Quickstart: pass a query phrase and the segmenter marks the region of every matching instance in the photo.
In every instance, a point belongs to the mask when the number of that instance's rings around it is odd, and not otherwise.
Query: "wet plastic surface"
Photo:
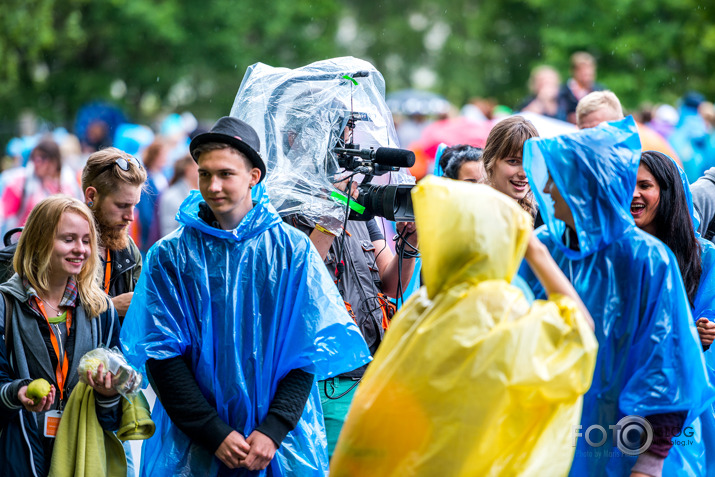
[[[392,116],[384,100],[385,84],[382,75],[368,62],[352,57],[343,57],[320,61],[297,69],[275,68],[260,62],[248,68],[231,109],[231,115],[248,123],[256,130],[261,142],[261,153],[267,163],[266,187],[271,201],[281,216],[299,214],[337,234],[341,233],[346,206],[330,196],[337,193],[334,176],[341,171],[333,148],[351,139],[362,148],[399,147]],[[376,179],[374,183],[413,184],[415,179],[407,172],[399,171]],[[356,118],[353,138],[344,135],[350,117]]]
[[[526,142],[524,148],[524,166],[545,222],[536,232],[578,292],[594,319],[599,350],[592,387],[585,395],[582,425],[584,430],[595,423],[607,430],[624,416],[635,415],[645,417],[656,414],[687,411],[686,427],[715,399],[676,259],[672,253],[662,242],[636,227],[630,209],[641,152],[637,129],[634,120],[630,118],[555,138],[535,138]],[[582,436],[578,440],[571,475],[628,475],[637,457],[622,454],[615,445],[612,432],[608,432],[606,442],[600,447],[591,447]],[[573,213],[579,248],[573,251],[564,241],[565,223],[554,217],[554,203],[542,190],[550,174],[563,199]],[[534,290],[537,298],[543,297],[543,290],[525,263],[520,272]],[[682,458],[682,449],[674,445],[666,462]]]
[[[196,190],[182,205],[177,219],[183,226],[157,243],[150,251],[122,329],[121,339],[124,352],[132,364],[141,369],[148,358],[161,360],[182,355],[194,374],[202,392],[224,421],[247,437],[265,417],[279,382],[290,370],[298,368],[316,375],[316,380],[357,368],[369,360],[370,354],[358,329],[347,313],[344,304],[321,259],[304,234],[283,223],[258,186],[252,191],[257,202],[235,230],[221,230],[210,226],[198,216],[201,195]],[[266,471],[251,473],[243,469],[229,470],[207,451],[193,443],[172,423],[158,400],[152,414],[158,431],[143,447],[142,475],[266,475]],[[323,421],[317,389],[315,385],[297,428],[288,434],[268,468],[268,475],[324,475],[328,464]]]
[[[582,395],[590,386],[597,348],[596,339],[572,300],[559,295],[530,305],[520,290],[509,283],[522,260],[531,230],[531,218],[513,200],[487,186],[427,176],[412,192],[420,238],[425,285],[400,309],[357,391],[331,463],[331,476],[379,475],[384,476],[444,476],[561,475],[567,474],[574,451],[569,429],[579,422]]]

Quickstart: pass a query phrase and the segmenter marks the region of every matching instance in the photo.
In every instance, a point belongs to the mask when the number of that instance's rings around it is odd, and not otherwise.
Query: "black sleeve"
[[[302,414],[313,385],[314,375],[295,368],[289,372],[280,382],[265,419],[256,429],[273,440],[277,447],[280,447],[281,443],[287,434],[295,428]]]
[[[371,242],[381,240],[385,240],[385,237],[379,226],[376,221],[376,219],[371,219],[366,224]]]
[[[664,459],[668,456],[669,452],[673,445],[672,439],[682,428],[687,416],[687,412],[674,412],[652,415],[646,417],[652,427],[654,438],[651,445],[647,451]]]
[[[173,423],[193,441],[207,449],[213,454],[229,434],[234,430],[220,418],[216,410],[207,400],[202,393],[190,369],[181,357],[175,357],[164,360],[149,359],[146,363],[149,381],[156,392],[158,398],[166,410]]]

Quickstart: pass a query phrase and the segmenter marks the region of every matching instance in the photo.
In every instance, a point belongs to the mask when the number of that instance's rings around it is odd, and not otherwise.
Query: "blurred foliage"
[[[493,97],[503,104],[514,105],[527,95],[526,84],[531,69],[540,64],[553,64],[567,79],[570,53],[584,49],[598,59],[598,79],[620,96],[625,106],[634,108],[644,101],[673,102],[687,90],[698,90],[713,100],[715,89],[715,6],[694,0],[616,0],[576,3],[565,0],[364,0],[356,3],[343,0],[274,0],[264,3],[241,0],[215,0],[209,3],[192,0],[4,0],[0,28],[0,134],[10,134],[22,110],[30,110],[49,121],[71,127],[76,111],[86,102],[100,98],[118,103],[134,121],[148,122],[159,113],[190,110],[200,118],[212,119],[228,112],[247,66],[259,61],[276,66],[295,67],[326,58],[351,54],[373,62],[385,77],[388,90],[425,85],[460,105],[472,97]]]

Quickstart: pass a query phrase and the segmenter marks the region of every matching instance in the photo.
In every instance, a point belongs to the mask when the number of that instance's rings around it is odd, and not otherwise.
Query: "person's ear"
[[[260,180],[261,176],[261,172],[260,169],[256,168],[252,168],[250,172],[251,176],[251,178],[249,182],[249,187],[252,188],[256,186]]]
[[[98,195],[97,191],[94,187],[90,186],[84,191],[84,195],[85,203],[91,208],[97,200],[98,199]]]

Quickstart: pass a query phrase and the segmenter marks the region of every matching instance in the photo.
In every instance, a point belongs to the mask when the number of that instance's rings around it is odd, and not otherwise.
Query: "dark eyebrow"
[[[221,169],[214,172],[214,173],[231,172],[235,172],[236,170],[237,169],[226,168],[225,169]],[[211,173],[211,171],[201,168],[199,168],[198,171],[200,172]]]

